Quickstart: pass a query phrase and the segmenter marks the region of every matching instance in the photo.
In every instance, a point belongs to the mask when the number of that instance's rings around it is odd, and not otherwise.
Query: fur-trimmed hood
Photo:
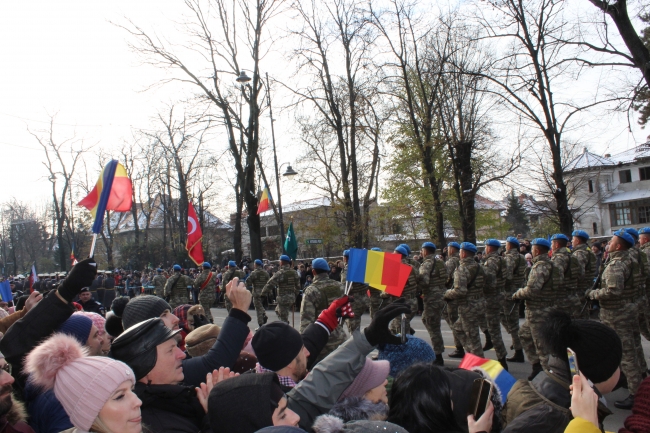
[[[386,421],[378,421],[364,420],[352,421],[345,423],[339,418],[329,415],[322,415],[311,428],[317,433],[342,433],[346,432],[353,433],[376,433],[378,430],[386,433],[408,433],[405,429],[395,424],[390,423]]]
[[[23,402],[16,399],[12,395],[12,406],[8,413],[3,417],[8,421],[10,425],[14,425],[20,422],[27,422],[27,412]]]
[[[388,405],[382,402],[374,403],[362,397],[347,397],[334,405],[328,414],[318,417],[313,426],[314,431],[318,433],[337,433],[345,430],[344,423],[355,421],[385,421],[388,414]]]

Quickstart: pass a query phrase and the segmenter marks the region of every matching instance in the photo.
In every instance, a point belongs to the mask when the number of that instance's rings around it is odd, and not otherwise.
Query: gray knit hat
[[[124,329],[127,329],[136,324],[148,319],[155,318],[159,318],[164,311],[167,310],[172,311],[170,305],[163,299],[157,296],[149,295],[142,295],[129,301],[124,310],[122,317],[122,321]]]

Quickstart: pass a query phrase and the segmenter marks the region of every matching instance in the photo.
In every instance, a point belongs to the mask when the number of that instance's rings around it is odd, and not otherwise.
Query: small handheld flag
[[[186,249],[190,258],[193,260],[196,265],[201,265],[204,261],[204,257],[202,249],[202,230],[198,223],[198,219],[193,204],[189,201],[188,208],[188,217],[187,234]]]
[[[348,262],[348,273],[346,277],[348,281],[367,284],[372,287],[390,294],[394,296],[401,296],[402,292],[410,274],[412,268],[408,265],[401,263],[401,254],[372,251],[352,248],[350,251]]]
[[[269,210],[270,203],[271,197],[268,187],[265,187],[263,191],[259,201],[257,213],[258,215],[265,211]]]
[[[469,353],[467,353],[462,360],[459,366],[462,369],[470,370],[474,371],[478,370],[489,377],[499,391],[501,399],[501,402],[505,404],[508,394],[516,382],[516,380],[508,371],[504,370],[502,366],[498,361],[482,358]]]

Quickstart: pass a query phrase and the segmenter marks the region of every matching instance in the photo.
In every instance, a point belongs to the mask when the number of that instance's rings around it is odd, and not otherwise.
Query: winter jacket
[[[25,401],[29,415],[29,425],[38,433],[58,433],[73,426],[68,415],[57,398],[52,390],[49,390],[44,392],[31,383],[27,382],[24,393]]]
[[[333,433],[339,431],[342,424],[352,421],[365,420],[383,421],[387,418],[388,412],[388,405],[382,402],[374,403],[362,397],[348,397],[338,402],[327,414],[319,416],[314,423],[313,428],[317,433]]]
[[[568,425],[564,432],[565,433],[601,433],[601,430],[592,423],[581,418],[574,418]]]
[[[26,415],[24,407],[22,403],[14,399],[13,398],[13,403],[11,408],[8,413],[0,418],[0,433],[34,433],[34,431],[26,422]]]
[[[24,308],[21,310],[13,313],[1,319],[0,320],[0,333],[4,333],[17,321],[25,315],[28,312]]]

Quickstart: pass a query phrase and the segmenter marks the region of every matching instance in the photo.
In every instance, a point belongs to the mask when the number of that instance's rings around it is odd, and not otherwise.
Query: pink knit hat
[[[363,397],[365,393],[382,384],[388,377],[390,370],[390,362],[385,360],[374,361],[368,358],[367,358],[364,367],[351,384],[345,390],[339,398],[339,401],[347,397]]]
[[[95,326],[98,330],[101,337],[106,333],[105,326],[106,319],[99,314],[94,312],[79,311],[72,314],[74,315],[82,315],[90,318]]]
[[[62,405],[74,426],[83,431],[89,431],[94,421],[105,404],[119,385],[128,380],[135,384],[135,378],[131,369],[125,363],[106,357],[87,357],[87,350],[74,338],[64,334],[55,334],[35,348],[26,358],[26,371],[30,373],[30,381],[46,390],[53,389],[55,395]]]

